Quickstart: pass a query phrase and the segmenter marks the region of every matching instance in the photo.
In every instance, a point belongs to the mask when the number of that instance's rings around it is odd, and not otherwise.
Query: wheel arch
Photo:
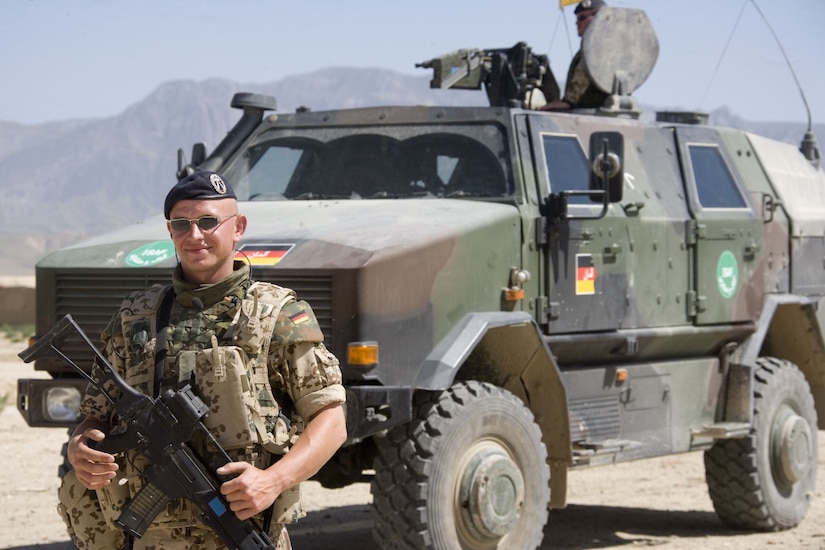
[[[757,330],[740,348],[737,359],[733,362],[743,365],[754,365],[758,357],[774,357],[786,360],[797,365],[807,380],[814,398],[819,426],[825,426],[825,342],[823,338],[820,321],[817,315],[819,299],[794,295],[772,295],[767,298],[760,317]],[[739,382],[747,382],[747,388],[740,388],[749,395],[752,391],[752,380],[748,377]],[[729,400],[728,411],[734,405]],[[750,409],[750,402],[748,402],[748,414]]]
[[[483,312],[467,314],[433,350],[425,360],[415,382],[416,389],[433,390],[444,390],[458,380],[475,380],[492,383],[507,390],[521,399],[531,411],[542,432],[542,438],[548,453],[548,461],[551,471],[551,508],[563,508],[566,504],[567,469],[572,462],[567,394],[558,366],[535,321],[526,312]]]

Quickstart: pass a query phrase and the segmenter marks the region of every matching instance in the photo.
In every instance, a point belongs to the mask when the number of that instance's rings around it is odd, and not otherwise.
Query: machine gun
[[[107,437],[94,448],[113,454],[134,448],[148,459],[149,465],[142,474],[147,482],[124,508],[115,523],[128,534],[140,538],[160,511],[174,498],[188,498],[199,508],[201,520],[218,534],[227,547],[236,550],[275,550],[268,536],[251,521],[241,521],[231,510],[219,490],[220,481],[187,443],[199,430],[227,461],[232,461],[202,421],[209,409],[188,384],[178,391],[167,390],[161,397],[154,399],[138,391],[125,382],[72,318],[67,314],[53,329],[18,355],[26,363],[45,357],[56,357],[64,360],[100,392],[115,409],[126,428],[124,432]],[[76,333],[94,353],[102,376],[97,380],[85,372],[60,350],[66,339]]]
[[[560,89],[550,68],[547,56],[533,54],[531,49],[522,41],[510,48],[482,50],[478,49],[463,49],[417,64],[418,68],[433,68],[434,74],[429,87],[440,89],[479,89],[484,86],[491,106],[512,106],[527,107],[530,102],[530,94],[535,90],[540,90],[544,95],[544,99],[549,102],[560,98]]]

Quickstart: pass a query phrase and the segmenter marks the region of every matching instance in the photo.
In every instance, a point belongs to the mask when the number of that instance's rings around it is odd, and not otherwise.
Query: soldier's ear
[[[234,238],[236,243],[239,241],[245,232],[247,225],[247,220],[246,216],[242,214],[238,214],[235,220],[235,234]]]

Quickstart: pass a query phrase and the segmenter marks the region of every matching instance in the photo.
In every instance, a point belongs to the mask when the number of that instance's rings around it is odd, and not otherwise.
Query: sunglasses
[[[596,14],[594,13],[585,13],[577,16],[576,19],[577,22],[581,22],[594,16]]]
[[[192,223],[196,223],[201,231],[209,231],[213,230],[219,225],[230,218],[236,217],[239,214],[234,214],[229,216],[221,217],[210,215],[202,216],[196,219],[180,218],[175,218],[168,221],[169,228],[175,232],[181,233],[189,231]]]

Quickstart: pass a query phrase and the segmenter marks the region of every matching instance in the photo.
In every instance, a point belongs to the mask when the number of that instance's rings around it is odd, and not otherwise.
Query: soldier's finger
[[[109,453],[95,449],[93,446],[89,445],[90,441],[101,441],[105,438],[105,434],[98,430],[90,430],[83,433],[87,438],[79,442],[77,456],[95,463],[115,463],[115,456]]]
[[[216,470],[217,474],[223,476],[243,473],[247,469],[252,465],[245,462],[230,462],[220,467]]]
[[[97,462],[98,461],[88,464],[87,471],[95,475],[100,475],[105,476],[110,479],[114,478],[119,467],[117,463],[113,463]]]
[[[113,471],[117,469],[117,466],[114,455],[101,451],[96,450],[86,444],[82,444],[78,450],[77,457],[93,463],[104,464],[110,466]]]
[[[110,484],[115,475],[113,472],[98,474],[89,469],[77,469],[76,472],[77,479],[88,489],[95,489],[103,487]]]
[[[102,441],[105,437],[105,433],[98,429],[95,428],[91,428],[84,431],[84,436],[95,441]]]
[[[251,518],[255,515],[252,510],[253,509],[243,509],[245,510],[235,512],[235,513],[239,520],[244,521]]]

